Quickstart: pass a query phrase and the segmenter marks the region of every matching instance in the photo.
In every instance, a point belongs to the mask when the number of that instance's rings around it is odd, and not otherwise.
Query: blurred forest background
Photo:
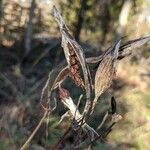
[[[64,61],[64,55],[60,41],[60,33],[56,23],[51,15],[51,3],[47,0],[0,0],[0,150],[16,150],[23,144],[38,123],[43,113],[39,103],[41,91],[51,70]],[[63,1],[55,0],[55,5],[61,12],[67,24],[75,38],[82,46],[85,51],[87,57],[92,56],[96,56],[100,54],[114,42],[118,37],[125,36],[124,40],[126,41],[150,35],[150,0],[61,0]],[[108,138],[108,144],[99,144],[95,145],[95,149],[119,149],[146,150],[150,149],[150,72],[150,47],[146,43],[142,48],[133,50],[133,54],[119,61],[117,68],[117,76],[114,85],[115,96],[117,100],[119,114],[123,115],[123,119],[114,127]],[[51,145],[55,143],[67,127],[67,122],[63,122],[60,126],[56,126],[59,120],[64,111],[60,103],[57,109],[49,119],[49,137],[45,140],[45,126],[43,125],[32,141],[30,149],[37,150],[44,150],[45,143]],[[97,119],[101,120],[103,115],[109,104],[106,93],[96,109],[93,119],[90,123],[93,127],[97,126]],[[72,83],[68,82],[68,86],[74,100],[79,97],[80,92],[73,88]]]

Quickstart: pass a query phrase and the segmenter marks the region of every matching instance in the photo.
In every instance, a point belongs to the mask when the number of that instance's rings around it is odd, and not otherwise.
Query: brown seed
[[[75,84],[78,86],[83,86],[83,82],[79,74],[77,74],[74,76]]]
[[[70,43],[68,43],[68,47],[70,56],[69,55],[70,63],[70,76],[74,82],[77,86],[83,86],[83,82],[81,76],[80,77],[79,66],[80,68],[78,58],[75,53],[73,48],[72,47]]]
[[[72,66],[70,69],[70,72],[74,75],[79,71],[77,70]]]
[[[70,64],[71,66],[77,64],[77,59],[74,57],[70,57]]]
[[[80,65],[76,64],[72,67],[74,67],[74,69],[79,70],[79,66]]]

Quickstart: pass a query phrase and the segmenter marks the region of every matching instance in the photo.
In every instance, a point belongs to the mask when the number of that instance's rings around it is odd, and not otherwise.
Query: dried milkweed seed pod
[[[144,37],[128,41],[121,45],[119,49],[119,53],[117,59],[119,60],[124,58],[125,57],[130,55],[131,53],[132,55],[132,50],[138,48],[139,48],[144,45],[144,44],[149,42],[150,40],[150,36],[146,36],[148,37]],[[103,55],[110,53],[109,49],[107,49],[103,54],[99,56],[86,58],[86,62],[90,64],[95,63],[97,63],[101,61],[103,57]]]
[[[88,65],[87,66],[85,55],[82,48],[75,40],[71,35],[69,32],[69,30],[64,21],[60,13],[56,8],[54,5],[52,14],[57,22],[58,23],[62,38],[62,42],[61,42],[65,55],[69,68],[72,69],[73,67],[73,73],[75,73],[76,74],[72,74],[70,71],[70,76],[74,81],[77,86],[81,86],[85,88],[86,92],[86,97],[87,99],[84,110],[84,114],[87,114],[88,110],[89,112],[91,101],[91,93],[92,89],[91,86],[92,84],[90,72]],[[82,78],[81,73],[82,71],[83,76]]]
[[[100,64],[100,65],[97,70],[95,77],[95,96],[98,97],[109,87],[110,87],[110,86],[112,82],[112,80],[115,74],[115,68],[113,66],[113,59],[110,57],[105,57]]]
[[[95,79],[95,98],[93,102],[93,105],[92,110],[93,110],[95,106],[100,95],[106,91],[111,85],[116,72],[116,70],[115,66],[116,60],[118,56],[118,52],[120,45],[121,40],[115,44],[110,50],[110,53],[106,55],[104,55],[102,60],[96,72]]]

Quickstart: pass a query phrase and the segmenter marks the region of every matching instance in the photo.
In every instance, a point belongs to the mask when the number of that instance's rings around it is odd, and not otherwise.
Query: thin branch
[[[29,144],[39,129],[47,116],[49,112],[49,111],[50,110],[46,109],[43,116],[40,121],[39,123],[30,136],[20,149],[21,150],[25,150],[26,148]]]
[[[71,112],[68,111],[66,112],[62,115],[60,121],[59,119],[58,126],[65,118],[70,116],[69,113]]]
[[[103,118],[102,122],[101,123],[97,128],[97,130],[100,130],[103,125],[105,122],[108,116],[108,111],[107,111]]]
[[[76,108],[74,115],[73,120],[75,119],[76,113],[80,104],[81,100],[83,96],[84,95],[80,95]]]
[[[70,126],[63,135],[57,143],[52,147],[51,146],[51,150],[58,150],[58,149],[60,145],[61,144],[62,144],[64,140],[71,130],[73,128]]]

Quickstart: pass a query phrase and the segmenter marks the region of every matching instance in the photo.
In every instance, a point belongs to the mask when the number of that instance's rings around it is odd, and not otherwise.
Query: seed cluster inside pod
[[[80,64],[78,60],[78,58],[71,44],[68,42],[67,45],[69,50],[69,54],[70,66],[70,76],[76,85],[79,86],[83,87],[84,85],[83,81],[81,77],[79,69],[80,69]]]

